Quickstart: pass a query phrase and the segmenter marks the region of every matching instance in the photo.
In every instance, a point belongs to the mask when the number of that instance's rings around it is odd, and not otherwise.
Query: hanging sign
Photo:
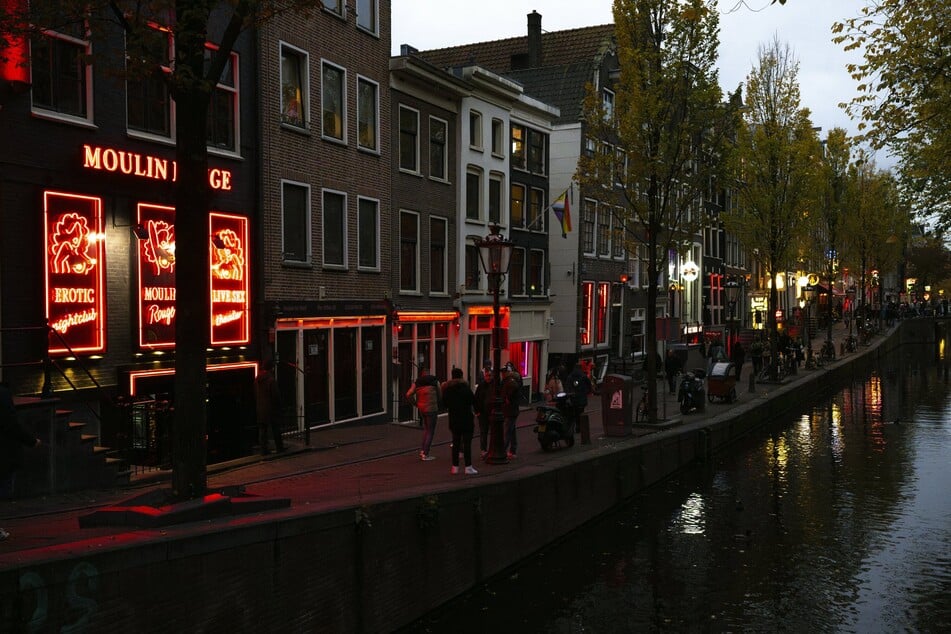
[[[89,353],[102,352],[105,348],[105,308],[104,293],[105,253],[102,229],[102,199],[53,191],[45,191],[44,196],[45,237],[46,317],[52,330],[49,341],[49,353],[54,354]]]

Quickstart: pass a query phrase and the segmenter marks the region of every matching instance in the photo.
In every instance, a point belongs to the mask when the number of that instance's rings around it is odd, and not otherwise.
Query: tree
[[[900,0],[880,0],[865,7],[859,16],[833,25],[834,42],[844,45],[845,50],[860,49],[864,52],[864,63],[848,65],[849,71],[859,84],[859,93],[849,104],[842,104],[852,116],[860,118],[859,130],[864,131],[862,137],[876,148],[888,147],[900,160],[900,174],[905,195],[913,198],[915,208],[935,215],[942,226],[951,226],[951,183],[947,180],[951,171],[951,34],[947,27],[951,20],[951,6],[944,0],[921,0],[913,3]]]
[[[296,0],[275,3],[264,0],[173,0],[88,2],[83,0],[26,0],[3,3],[7,10],[0,15],[0,31],[7,40],[40,36],[44,30],[62,30],[79,25],[93,42],[118,34],[126,39],[126,64],[124,73],[127,78],[159,78],[165,82],[176,105],[175,132],[178,175],[175,185],[176,223],[176,325],[174,421],[172,431],[172,494],[181,500],[201,497],[206,491],[206,351],[208,347],[208,329],[194,326],[209,323],[208,286],[209,254],[208,218],[210,194],[208,179],[207,123],[210,98],[241,32],[273,16],[277,11],[296,10],[305,15],[314,3]],[[163,56],[170,33],[174,42],[174,59]]]
[[[909,273],[916,278],[916,287],[921,298],[926,287],[938,288],[951,277],[951,253],[946,246],[942,234],[928,234],[915,239],[910,247],[908,255]]]
[[[647,253],[647,340],[652,346],[658,337],[654,316],[663,272],[669,252],[683,253],[684,245],[693,242],[703,219],[701,204],[711,193],[711,185],[735,123],[731,108],[722,103],[716,68],[718,16],[714,3],[702,0],[619,0],[613,4],[620,71],[613,112],[605,111],[599,90],[590,85],[584,108],[585,137],[606,142],[618,151],[597,151],[582,156],[575,176],[584,188],[614,193],[617,203],[615,223],[624,226],[624,241],[628,255],[636,257],[638,246],[643,245]],[[656,383],[648,381],[649,420],[657,420]],[[656,355],[650,350],[646,356],[648,376],[657,376]]]
[[[809,212],[815,201],[814,193],[819,152],[818,140],[807,109],[801,108],[798,80],[798,66],[789,47],[774,39],[770,46],[760,46],[758,64],[748,76],[745,110],[737,136],[737,149],[732,167],[736,182],[737,206],[723,213],[727,230],[733,231],[761,265],[771,281],[768,300],[767,323],[770,339],[771,372],[774,376],[778,340],[775,315],[778,299],[776,274],[787,270],[795,255],[795,249],[807,232]]]

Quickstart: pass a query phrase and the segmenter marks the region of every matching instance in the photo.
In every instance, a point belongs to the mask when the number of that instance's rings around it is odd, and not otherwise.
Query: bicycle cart
[[[708,400],[712,403],[717,399],[731,403],[737,400],[735,367],[733,363],[726,362],[714,363],[708,377]]]

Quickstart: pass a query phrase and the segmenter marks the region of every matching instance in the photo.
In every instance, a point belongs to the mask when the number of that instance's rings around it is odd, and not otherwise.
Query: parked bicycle
[[[819,361],[824,364],[835,360],[836,354],[834,342],[831,339],[827,339],[823,344],[820,350]]]

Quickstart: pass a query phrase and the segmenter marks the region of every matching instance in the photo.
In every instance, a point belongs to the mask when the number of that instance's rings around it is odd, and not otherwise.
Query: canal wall
[[[0,627],[3,631],[138,632],[237,632],[265,630],[288,632],[385,632],[399,628],[522,560],[650,486],[660,482],[698,460],[707,459],[753,429],[779,417],[854,375],[863,374],[870,362],[904,343],[933,340],[934,332],[911,321],[821,372],[810,372],[795,383],[761,386],[740,405],[717,417],[684,423],[637,439],[625,438],[596,451],[555,453],[548,465],[521,467],[518,479],[466,479],[464,487],[432,495],[422,494],[334,511],[308,513],[306,508],[294,508],[226,526],[196,524],[186,531],[172,530],[164,540],[135,531],[55,548],[0,572]]]

